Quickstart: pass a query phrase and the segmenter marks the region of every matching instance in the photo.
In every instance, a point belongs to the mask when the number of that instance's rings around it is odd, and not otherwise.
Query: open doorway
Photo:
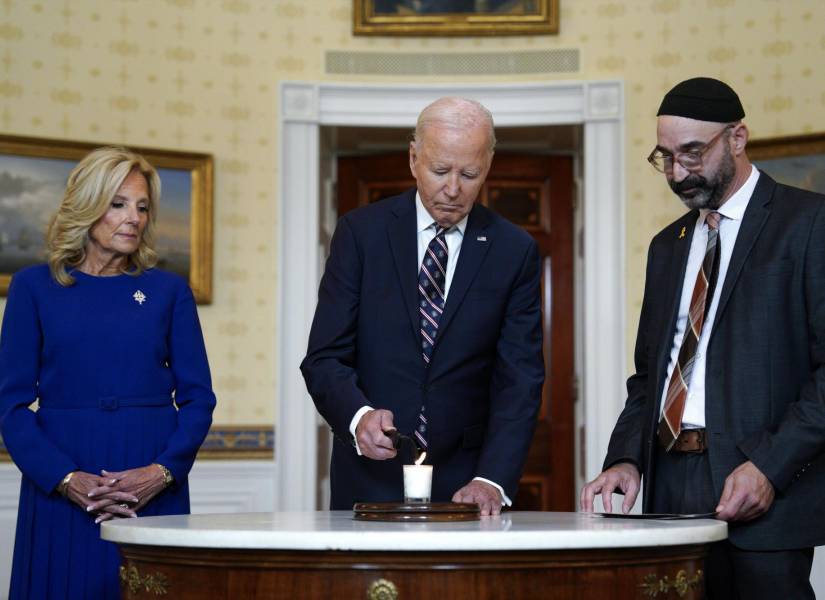
[[[516,510],[575,511],[575,491],[578,487],[577,468],[581,440],[576,425],[581,419],[578,397],[577,354],[581,347],[581,263],[579,238],[581,225],[578,176],[581,164],[583,127],[576,124],[532,127],[496,127],[498,142],[492,168],[478,201],[522,227],[537,240],[543,262],[542,291],[545,372],[546,378],[538,424],[514,506]],[[407,161],[409,129],[391,128],[329,126],[320,128],[320,238],[325,254],[338,217],[350,210],[396,194],[414,185]],[[317,508],[328,507],[330,435],[325,423],[318,421]]]
[[[614,423],[624,404],[626,371],[625,212],[625,112],[623,83],[619,80],[579,80],[482,84],[385,84],[297,81],[281,81],[278,108],[278,221],[275,234],[278,238],[278,295],[275,340],[277,351],[275,497],[275,510],[310,510],[328,505],[319,501],[318,465],[326,466],[327,458],[318,449],[318,417],[298,368],[306,349],[328,237],[335,225],[334,195],[338,126],[383,131],[398,127],[404,142],[422,108],[441,96],[464,96],[476,99],[493,111],[499,133],[509,128],[523,132],[522,141],[529,151],[538,151],[536,132],[571,126],[581,129],[573,145],[579,203],[575,211],[575,365],[580,381],[576,408],[577,472],[578,483],[599,473]]]

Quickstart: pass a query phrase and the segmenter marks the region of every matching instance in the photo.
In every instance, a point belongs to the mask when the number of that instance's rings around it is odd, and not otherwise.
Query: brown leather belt
[[[701,453],[707,450],[708,446],[706,433],[706,429],[690,429],[686,430],[682,430],[669,452],[697,453]]]

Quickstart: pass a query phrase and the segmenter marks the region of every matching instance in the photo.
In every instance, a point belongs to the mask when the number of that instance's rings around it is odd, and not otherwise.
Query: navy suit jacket
[[[428,464],[434,464],[432,501],[449,501],[454,493],[474,477],[483,477],[500,484],[511,499],[514,495],[533,435],[544,376],[540,297],[540,262],[536,243],[525,231],[478,204],[470,213],[429,367],[423,362],[419,329],[417,278],[418,272],[415,188],[396,196],[351,212],[341,218],[333,236],[302,371],[315,405],[334,433],[331,473],[332,509],[350,509],[356,501],[399,501],[403,498],[402,457],[380,462],[357,455],[348,429],[354,414],[364,405],[391,410],[398,430],[410,435],[425,404],[428,420]]]
[[[825,491],[825,261],[825,196],[779,184],[762,172],[745,212],[722,289],[706,356],[705,409],[711,471],[716,498],[721,497],[725,479],[738,465],[750,460],[772,481],[777,495],[768,513],[748,523],[730,523],[729,538],[734,545],[748,550],[775,550],[807,547],[825,544],[825,521],[820,513]],[[699,213],[693,210],[664,229],[650,243],[645,290],[635,350],[636,373],[628,379],[628,400],[611,437],[605,468],[622,461],[635,462],[644,474],[644,510],[650,511],[656,471],[656,430],[686,265],[692,236],[679,233],[692,231]]]

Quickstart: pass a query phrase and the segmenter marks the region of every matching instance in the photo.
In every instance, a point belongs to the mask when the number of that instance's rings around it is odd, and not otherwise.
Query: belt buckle
[[[695,435],[695,447],[693,448],[682,450],[687,453],[691,453],[700,454],[704,452],[706,448],[705,441],[705,431],[702,429],[693,429],[682,432],[685,434],[691,434]]]

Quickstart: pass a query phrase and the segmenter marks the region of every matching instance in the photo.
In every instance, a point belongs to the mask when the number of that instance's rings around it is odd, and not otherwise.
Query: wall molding
[[[211,461],[197,460],[189,476],[191,509],[193,513],[271,512],[274,508],[274,483],[276,470],[274,460],[231,460]]]
[[[317,463],[316,432],[317,415],[297,367],[304,355],[321,273],[321,242],[319,234],[319,139],[321,125],[340,125],[368,127],[413,127],[422,107],[445,94],[474,97],[490,109],[498,126],[582,124],[585,138],[584,158],[583,229],[585,233],[583,299],[584,341],[583,364],[578,366],[582,377],[586,427],[585,468],[586,477],[597,475],[616,418],[624,403],[625,353],[625,268],[624,93],[622,81],[601,80],[501,85],[373,85],[282,81],[280,91],[278,152],[280,221],[277,229],[281,242],[279,257],[280,292],[276,334],[280,336],[278,360],[279,435],[276,442],[279,470],[276,499],[279,510],[310,510],[315,508]]]
[[[0,598],[5,598],[9,588],[14,536],[16,525],[17,508],[19,496],[20,474],[15,465],[11,463],[0,463]]]
[[[272,460],[274,456],[275,433],[273,426],[245,425],[212,425],[198,453],[198,459],[217,460],[236,460],[255,459]]]
[[[212,425],[198,453],[198,459],[213,460],[273,460],[274,456],[275,440],[274,426],[269,425]],[[12,461],[0,435],[0,463]]]
[[[325,73],[337,75],[428,76],[459,75],[492,75],[570,73],[580,71],[580,50],[576,48],[554,48],[538,50],[483,52],[391,52],[330,50],[325,53]]]

